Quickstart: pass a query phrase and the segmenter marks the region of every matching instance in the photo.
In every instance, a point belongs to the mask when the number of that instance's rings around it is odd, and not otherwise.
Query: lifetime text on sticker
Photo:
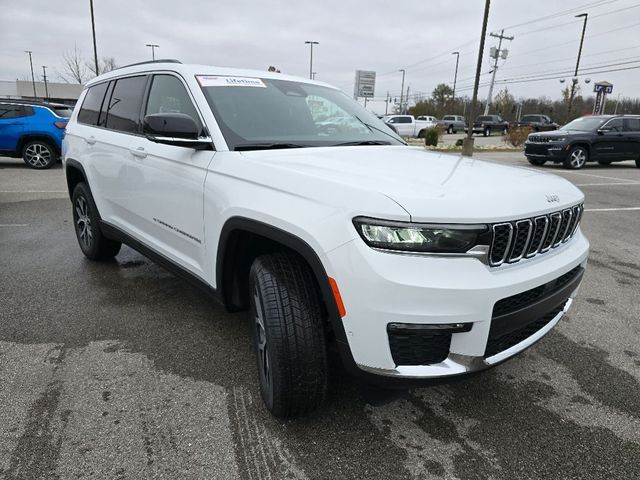
[[[202,87],[232,86],[267,88],[261,79],[257,78],[245,77],[217,76],[197,76],[198,81]]]

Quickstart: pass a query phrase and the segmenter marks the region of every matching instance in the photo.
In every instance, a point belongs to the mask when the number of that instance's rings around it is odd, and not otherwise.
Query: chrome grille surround
[[[584,208],[582,204],[578,204],[563,210],[531,218],[498,223],[491,225],[493,234],[488,256],[489,265],[493,267],[499,266],[505,263],[512,264],[526,258],[532,258],[538,255],[543,254],[567,242],[576,233]]]

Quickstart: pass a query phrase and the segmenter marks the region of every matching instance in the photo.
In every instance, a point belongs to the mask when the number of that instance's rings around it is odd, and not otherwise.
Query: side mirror
[[[600,128],[602,129],[598,129],[597,132],[598,135],[605,135],[603,134],[612,131],[611,129],[607,128]]]
[[[199,149],[210,147],[212,142],[210,137],[200,137],[200,133],[199,128],[193,118],[185,114],[179,113],[158,113],[146,115],[143,122],[143,132],[148,140],[159,143],[177,146],[189,147]]]

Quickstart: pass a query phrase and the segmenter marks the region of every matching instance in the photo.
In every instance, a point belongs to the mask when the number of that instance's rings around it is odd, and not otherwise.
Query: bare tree
[[[99,72],[95,72],[95,65],[93,61],[86,61],[85,64],[86,68],[95,76],[111,71],[117,68],[116,62],[114,57],[103,57],[99,62],[98,66]]]
[[[63,72],[58,72],[61,77],[68,83],[83,83],[87,78],[87,74],[86,63],[76,45],[72,51],[71,50],[63,53]]]

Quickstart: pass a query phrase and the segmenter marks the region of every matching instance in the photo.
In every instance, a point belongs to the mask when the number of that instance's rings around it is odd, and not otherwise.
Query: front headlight
[[[553,137],[552,142],[563,143],[568,139],[565,137],[561,137],[559,138],[554,138]]]
[[[490,231],[487,225],[447,224],[425,224],[394,222],[363,217],[356,217],[353,222],[362,239],[371,247],[390,250],[431,253],[464,253],[478,245],[490,245]]]

